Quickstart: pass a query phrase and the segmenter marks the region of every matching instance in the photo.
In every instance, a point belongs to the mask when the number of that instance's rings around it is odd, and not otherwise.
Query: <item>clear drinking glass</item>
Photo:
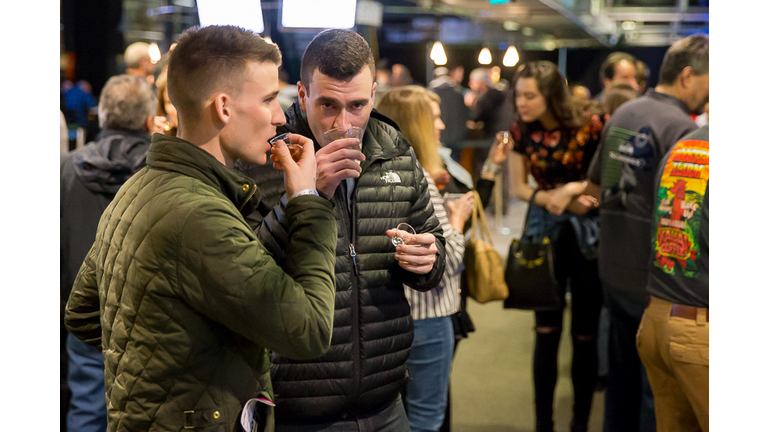
[[[336,140],[344,138],[356,138],[359,142],[358,146],[358,150],[362,152],[362,142],[364,131],[363,129],[355,126],[352,126],[348,128],[339,128],[331,129],[323,133],[323,145],[327,145]],[[362,162],[358,160],[356,161],[359,165]]]
[[[290,152],[291,156],[294,161],[298,161],[300,158],[300,154],[304,145],[296,143],[296,144],[290,142],[290,132],[287,132],[276,136],[268,140],[268,143],[273,146],[279,140],[283,140]]]
[[[416,235],[416,231],[413,227],[406,223],[400,223],[396,228],[395,237],[392,238],[393,245],[397,246],[403,244],[408,244],[408,239],[412,236]]]

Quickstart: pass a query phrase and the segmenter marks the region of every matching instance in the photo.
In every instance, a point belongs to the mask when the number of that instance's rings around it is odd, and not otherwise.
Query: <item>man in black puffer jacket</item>
[[[425,177],[412,149],[391,120],[373,110],[375,66],[369,45],[354,31],[333,29],[318,34],[305,51],[301,66],[300,101],[286,111],[287,124],[276,131],[297,133],[314,139],[318,166],[317,190],[334,202],[338,231],[335,272],[336,296],[331,348],[324,356],[308,361],[298,361],[273,354],[271,371],[276,400],[276,431],[332,431],[351,426],[362,431],[406,431],[410,429],[399,395],[408,379],[406,364],[413,338],[413,324],[408,303],[404,295],[403,284],[425,291],[439,284],[444,268],[444,241],[441,228],[431,205]],[[262,205],[249,221],[254,228],[264,218],[258,232],[259,237],[280,264],[286,247],[285,200],[280,171],[268,167],[241,164],[240,170],[253,178],[262,188]],[[320,147],[321,134],[331,128],[357,126],[365,129],[361,152],[356,139],[340,139]],[[402,222],[408,222],[418,233],[415,246],[392,246],[393,227]]]
[[[107,419],[104,386],[104,366],[101,352],[67,333],[63,321],[64,306],[68,298],[78,271],[95,238],[99,219],[121,186],[134,174],[144,167],[150,142],[150,132],[156,131],[153,113],[156,100],[151,88],[144,80],[126,74],[109,78],[102,92],[98,107],[101,130],[95,141],[66,155],[61,161],[60,218],[61,333],[62,388],[68,388],[72,393],[71,402],[63,389],[62,400],[62,430],[93,431],[106,430]],[[166,119],[158,118],[160,125]]]

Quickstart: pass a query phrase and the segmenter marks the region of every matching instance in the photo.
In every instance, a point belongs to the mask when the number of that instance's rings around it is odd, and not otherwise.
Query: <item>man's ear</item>
[[[681,72],[678,78],[678,82],[681,88],[686,90],[690,88],[691,84],[691,79],[694,75],[693,70],[691,66],[686,66]]]
[[[218,117],[219,121],[226,125],[231,118],[232,112],[232,106],[231,108],[232,99],[225,93],[219,93],[214,97],[213,102],[213,106]]]
[[[300,81],[297,82],[298,92],[298,99],[301,107],[304,112],[306,112],[306,99],[308,95],[308,89],[303,85],[304,84]]]

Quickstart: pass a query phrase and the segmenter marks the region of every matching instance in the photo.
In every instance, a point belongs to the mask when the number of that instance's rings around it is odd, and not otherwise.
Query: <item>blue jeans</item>
[[[308,425],[287,425],[275,424],[275,432],[409,432],[409,427],[408,422],[401,398],[398,396],[396,400],[389,404],[379,411],[358,416],[352,419],[322,424]]]
[[[606,385],[603,432],[656,432],[653,396],[646,372],[640,360],[636,345],[636,336],[644,311],[645,305],[629,299],[621,293],[622,289],[603,283],[605,298],[610,318],[608,351],[609,358]]]
[[[410,426],[412,432],[431,432],[438,431],[442,425],[448,400],[448,388],[454,344],[454,337],[453,324],[450,316],[443,317],[414,320],[414,339],[410,356],[407,365],[412,379],[406,387],[404,400]]]
[[[107,427],[106,399],[104,377],[104,365],[102,353],[97,349],[68,334],[67,339],[67,351],[69,356],[68,385],[72,394],[67,415],[67,430],[74,432],[104,432]]]

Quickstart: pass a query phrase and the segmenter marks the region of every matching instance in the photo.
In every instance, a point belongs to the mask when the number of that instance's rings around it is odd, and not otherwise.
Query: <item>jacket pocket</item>
[[[709,367],[709,346],[701,344],[685,345],[674,342],[670,342],[670,357],[676,362],[699,365]]]

